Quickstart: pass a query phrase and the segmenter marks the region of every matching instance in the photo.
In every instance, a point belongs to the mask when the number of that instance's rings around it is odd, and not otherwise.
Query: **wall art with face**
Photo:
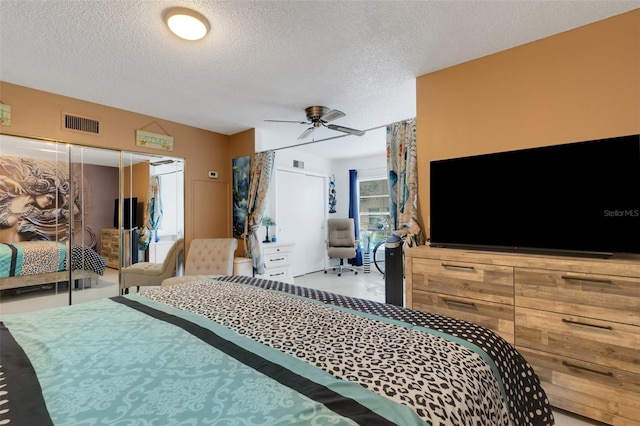
[[[80,181],[77,164],[73,166],[73,193],[70,194],[69,165],[61,162],[5,156],[0,156],[0,242],[7,243],[36,240],[64,241],[68,239],[69,219],[73,213],[75,223],[80,224],[82,209],[79,187]]]

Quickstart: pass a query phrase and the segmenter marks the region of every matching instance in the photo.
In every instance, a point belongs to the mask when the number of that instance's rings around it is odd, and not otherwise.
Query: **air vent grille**
[[[99,121],[91,119],[84,117],[76,116],[68,114],[63,114],[64,122],[64,128],[69,130],[73,130],[85,132],[95,134],[99,134]]]

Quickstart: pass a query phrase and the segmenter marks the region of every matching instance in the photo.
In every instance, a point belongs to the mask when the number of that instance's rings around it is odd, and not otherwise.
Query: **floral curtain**
[[[163,214],[162,203],[160,193],[161,193],[160,180],[159,176],[154,175],[150,177],[149,188],[147,196],[147,210],[145,213],[145,224],[140,231],[139,236],[139,250],[146,250],[151,242],[151,238],[155,235],[156,243],[158,240],[155,232],[159,227]]]
[[[387,162],[390,202],[391,228],[395,234],[404,239],[404,244],[409,247],[424,244],[424,238],[418,218],[417,163],[416,136],[416,118],[396,123],[387,126]]]
[[[257,232],[261,224],[265,208],[265,201],[272,176],[275,154],[274,150],[255,154],[255,161],[252,162],[247,211],[248,211],[245,223],[244,235],[243,233],[245,249],[244,256],[252,258],[254,273],[260,274],[264,273],[264,265],[261,254],[260,243]]]

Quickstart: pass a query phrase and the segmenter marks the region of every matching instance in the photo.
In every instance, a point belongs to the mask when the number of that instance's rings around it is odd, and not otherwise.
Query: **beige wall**
[[[230,141],[238,139],[242,141],[241,148],[234,147],[234,155],[238,156],[242,148],[247,150],[241,155],[251,155],[254,151],[252,138],[250,144],[243,134],[231,137],[169,121],[58,95],[0,81],[0,100],[13,108],[11,126],[0,126],[0,133],[22,136],[57,140],[82,145],[158,155],[164,155],[163,151],[135,146],[135,130],[140,129],[161,133],[162,129],[174,138],[174,151],[165,154],[185,159],[185,237],[188,244],[194,237],[231,237],[231,197],[230,193],[231,171]],[[100,124],[100,135],[94,135],[62,129],[62,113],[68,113],[98,120]],[[220,178],[213,180],[208,177],[208,170],[217,170]]]
[[[425,228],[428,224],[429,200],[429,161],[440,159],[573,142],[640,133],[640,8],[631,12],[469,62],[422,76],[417,79],[417,131],[420,209]]]

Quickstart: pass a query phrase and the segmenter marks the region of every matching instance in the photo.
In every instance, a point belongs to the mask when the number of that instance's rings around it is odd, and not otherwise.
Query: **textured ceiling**
[[[347,115],[333,123],[366,130],[415,116],[415,77],[551,35],[640,7],[640,1],[603,0],[559,1],[544,0],[404,1],[214,1],[181,0],[174,2],[157,0],[0,0],[0,80],[166,119],[225,134],[256,128],[261,149],[301,143],[296,138],[306,127],[300,124],[264,123],[264,119],[305,120],[304,107],[321,104],[344,111]],[[208,16],[213,30],[199,42],[186,42],[170,34],[162,20],[162,11],[171,6],[188,6]],[[360,138],[350,136],[326,152],[359,154],[357,149],[384,149],[367,135]],[[313,136],[317,140],[344,134],[323,128]]]

